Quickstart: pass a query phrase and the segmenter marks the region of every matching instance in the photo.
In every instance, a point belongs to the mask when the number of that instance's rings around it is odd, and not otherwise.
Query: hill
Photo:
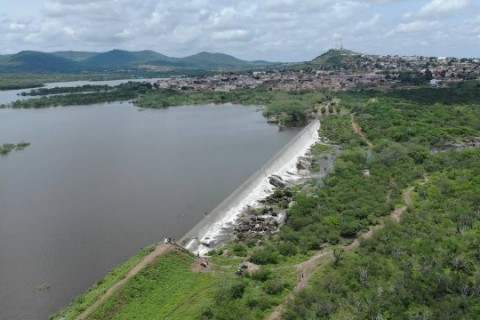
[[[9,56],[5,59],[0,59],[0,72],[29,73],[57,72],[60,73],[76,72],[80,71],[79,65],[74,61],[52,54],[33,51],[23,51],[16,54]]]
[[[249,63],[226,54],[218,53],[200,52],[200,53],[193,55],[180,59],[180,60],[189,64],[193,67],[197,67],[202,66],[212,68],[237,68],[244,67],[249,65]]]
[[[182,71],[183,70],[207,70],[230,69],[242,69],[260,66],[271,65],[272,63],[265,61],[245,61],[226,54],[203,52],[182,58],[170,57],[151,50],[137,51],[128,51],[115,49],[110,51],[98,53],[94,52],[70,51],[61,51],[49,53],[30,51],[24,51],[16,54],[0,56],[0,72],[27,73],[57,73],[94,72],[130,70],[138,70],[147,69],[150,67],[164,67],[170,70]]]
[[[361,60],[361,54],[345,49],[331,49],[312,60],[311,63],[315,65],[320,65],[328,69],[341,67],[355,62]]]
[[[98,54],[98,52],[93,52],[73,51],[59,51],[51,53],[54,54],[54,55],[78,62],[78,61],[82,61],[87,59],[93,56]]]
[[[133,52],[115,49],[107,52],[97,54],[83,61],[83,65],[88,68],[92,69],[96,69],[98,68],[103,69],[118,68],[125,67],[144,62],[161,59],[168,59],[169,57],[163,55],[152,51],[143,51]]]

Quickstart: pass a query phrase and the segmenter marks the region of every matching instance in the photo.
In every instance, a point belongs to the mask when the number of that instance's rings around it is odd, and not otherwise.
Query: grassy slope
[[[124,278],[127,273],[144,257],[155,248],[151,246],[141,250],[134,256],[125,262],[111,270],[107,275],[98,281],[83,294],[78,296],[72,301],[71,305],[61,310],[57,313],[51,316],[51,318],[56,319],[72,320],[74,319],[105,292],[109,288],[115,283]]]
[[[185,304],[200,293],[206,293],[211,286],[214,279],[210,273],[196,273],[189,271],[195,259],[191,254],[179,249],[175,249],[158,259],[130,281],[109,299],[95,312],[88,319],[164,319],[168,316],[172,319],[185,319],[192,318],[192,313],[195,314],[198,307],[194,305],[191,311]],[[175,314],[176,309],[185,306],[181,313]]]

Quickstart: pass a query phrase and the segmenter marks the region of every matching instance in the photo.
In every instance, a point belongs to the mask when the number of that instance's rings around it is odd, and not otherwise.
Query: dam
[[[274,188],[269,182],[268,177],[274,174],[281,177],[286,182],[294,182],[302,177],[297,173],[296,164],[299,156],[305,155],[313,144],[319,140],[318,131],[321,123],[316,119],[311,122],[274,156],[262,166],[215,208],[202,220],[181,238],[179,243],[186,247],[191,252],[203,254],[217,247],[223,243],[228,239],[231,232],[231,227],[238,216],[247,206],[256,207],[258,200],[262,199],[274,192]]]

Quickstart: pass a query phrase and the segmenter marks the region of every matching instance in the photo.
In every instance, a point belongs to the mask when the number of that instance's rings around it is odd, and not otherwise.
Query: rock
[[[269,183],[278,188],[284,188],[286,185],[282,178],[280,176],[276,175],[271,175],[269,178]]]
[[[310,159],[306,157],[299,157],[298,160],[297,165],[296,163],[297,170],[310,170],[311,166]]]
[[[278,123],[279,121],[278,117],[274,115],[275,116],[271,116],[267,118],[267,123]]]
[[[249,225],[245,224],[242,224],[240,225],[236,228],[240,231],[245,232],[249,231],[251,227]]]
[[[299,175],[302,176],[307,176],[309,175],[309,171],[304,169],[299,169],[298,172]]]

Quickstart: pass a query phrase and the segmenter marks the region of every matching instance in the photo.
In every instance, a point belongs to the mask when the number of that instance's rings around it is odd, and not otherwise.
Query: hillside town
[[[166,78],[157,81],[154,86],[159,89],[166,89],[178,91],[213,91],[226,92],[238,89],[250,89],[260,87],[265,87],[269,90],[283,90],[287,91],[323,88],[332,91],[344,91],[356,88],[374,88],[385,89],[403,86],[421,85],[426,83],[436,87],[462,81],[480,79],[480,59],[464,59],[441,57],[404,56],[382,56],[353,54],[348,51],[332,50],[338,55],[333,57],[334,63],[327,58],[322,61],[322,56],[308,63],[298,64],[283,64],[269,70],[242,72],[230,72],[207,76]]]

